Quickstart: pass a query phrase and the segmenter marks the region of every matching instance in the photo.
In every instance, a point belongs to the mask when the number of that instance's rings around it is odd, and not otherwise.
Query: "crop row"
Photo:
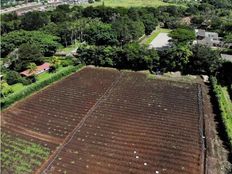
[[[191,86],[181,85],[174,85],[160,81],[148,81],[144,75],[133,73],[124,73],[121,81],[112,90],[110,94],[103,98],[101,102],[86,121],[82,127],[75,134],[68,145],[64,147],[49,167],[49,173],[56,173],[60,172],[75,173],[76,170],[82,173],[143,173],[171,173],[175,174],[180,173],[200,174],[200,169],[201,161],[200,157],[201,153],[201,139],[199,129],[198,90],[196,85]]]

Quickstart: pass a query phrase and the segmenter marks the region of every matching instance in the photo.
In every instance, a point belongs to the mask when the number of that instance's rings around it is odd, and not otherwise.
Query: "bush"
[[[8,84],[11,85],[18,83],[22,82],[21,81],[21,77],[22,78],[20,74],[18,72],[14,71],[10,71],[8,72],[7,73],[5,79]]]
[[[20,84],[21,83],[24,85],[28,85],[32,83],[32,81],[30,79],[22,77],[20,80]]]
[[[39,81],[30,85],[31,86],[26,87],[21,91],[14,93],[6,98],[1,100],[1,106],[3,110],[5,108],[17,101],[26,97],[34,92],[39,90],[52,83],[74,72],[75,72],[83,67],[83,65],[80,65],[76,67],[74,66],[67,67],[67,68],[62,70],[62,71],[56,73],[47,79],[43,80],[44,81]]]
[[[211,77],[211,83],[213,90],[215,96],[217,100],[217,104],[219,108],[222,121],[224,125],[225,129],[230,145],[231,151],[232,149],[232,116],[230,104],[232,104],[228,102],[231,102],[227,100],[224,94],[222,87],[219,85],[218,84],[217,79],[215,77]]]

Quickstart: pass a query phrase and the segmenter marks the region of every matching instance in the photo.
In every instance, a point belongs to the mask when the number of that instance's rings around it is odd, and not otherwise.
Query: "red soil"
[[[104,174],[133,173],[150,174],[157,173],[161,174],[165,173],[170,174],[199,174],[203,173],[203,166],[204,156],[203,149],[202,128],[201,87],[197,84],[188,84],[157,80],[148,80],[144,74],[131,72],[121,72],[114,70],[95,68],[86,68],[81,71],[44,90],[9,109],[4,112],[2,117],[3,129],[8,129],[13,132],[19,129],[27,130],[31,134],[26,134],[26,137],[47,143],[57,144],[57,148],[53,149],[53,153],[50,157],[37,171],[37,173],[77,173]]]

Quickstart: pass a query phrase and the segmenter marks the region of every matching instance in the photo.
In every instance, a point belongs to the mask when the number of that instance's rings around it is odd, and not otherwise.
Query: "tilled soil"
[[[200,84],[189,84],[158,80],[147,79],[146,74],[131,72],[121,72],[113,69],[95,68],[87,67],[81,71],[30,97],[24,101],[17,104],[13,107],[3,112],[2,119],[2,129],[9,130],[41,144],[51,148],[53,152],[49,159],[45,161],[35,173],[66,173],[113,174],[128,173],[139,174],[200,174],[204,172],[204,163],[205,159],[204,150],[205,143],[203,129],[203,113],[202,88]],[[31,132],[30,136],[27,132]]]

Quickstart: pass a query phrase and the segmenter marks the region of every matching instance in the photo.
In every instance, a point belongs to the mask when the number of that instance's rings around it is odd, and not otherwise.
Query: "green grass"
[[[62,52],[69,53],[76,49],[79,45],[80,46],[81,43],[80,42],[76,42],[76,43],[64,48],[60,48],[58,51],[58,52]]]
[[[21,90],[25,87],[22,83],[18,83],[10,86],[14,92],[16,92]]]
[[[40,165],[49,155],[51,151],[47,148],[35,143],[19,138],[15,137],[3,132],[1,132],[1,149],[0,153],[1,159],[1,168],[2,172],[4,172],[14,174],[23,174],[32,173],[34,169]]]
[[[118,7],[147,7],[145,6],[154,7],[170,5],[170,3],[165,3],[161,1],[163,0],[104,0],[104,4],[105,6]],[[87,6],[91,5],[96,6],[102,5],[103,4],[103,0],[100,1],[102,2],[96,2],[92,4],[88,4]]]
[[[157,29],[153,31],[151,35],[150,36],[146,36],[148,37],[144,39],[146,40],[141,41],[144,43],[142,44],[148,45],[159,35],[157,34],[164,33],[168,33],[172,30],[168,29],[162,28],[157,27]]]
[[[214,92],[218,100],[219,108],[221,112],[221,116],[225,127],[230,144],[231,150],[232,148],[232,100],[231,102],[227,87],[222,87],[221,85],[217,84],[217,82],[213,77],[212,79],[212,83],[214,90]]]
[[[10,85],[10,86],[14,92],[14,93],[22,91],[23,89],[31,85],[28,85],[26,86],[21,83],[16,83],[18,84]],[[36,83],[47,79],[54,75],[54,73],[45,72],[41,74],[40,74],[35,78],[37,78],[37,82]],[[66,67],[60,67],[57,71],[56,73],[60,73],[59,72],[64,70],[68,68]]]

